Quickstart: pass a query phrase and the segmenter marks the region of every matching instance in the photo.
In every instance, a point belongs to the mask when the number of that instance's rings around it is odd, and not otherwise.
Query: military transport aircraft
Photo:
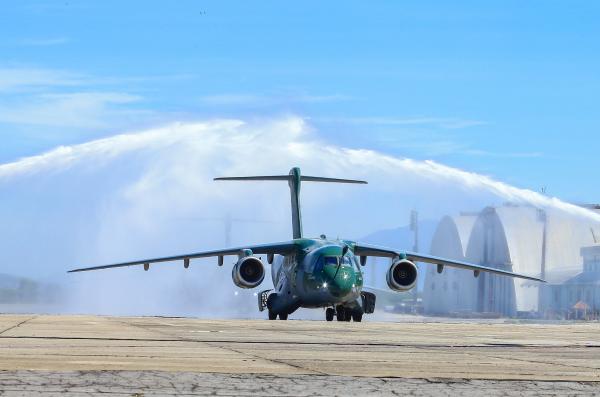
[[[375,293],[363,291],[363,273],[361,268],[366,265],[368,257],[385,257],[391,259],[386,278],[390,290],[401,292],[410,290],[416,286],[418,274],[416,262],[423,262],[436,265],[439,274],[447,266],[465,269],[473,272],[475,277],[484,272],[544,282],[538,278],[493,268],[411,252],[403,252],[390,248],[375,246],[347,240],[332,240],[323,235],[318,238],[307,238],[303,237],[299,196],[302,182],[321,182],[367,184],[363,181],[301,175],[300,168],[291,168],[289,175],[214,178],[218,181],[288,181],[291,196],[293,239],[289,241],[209,251],[71,270],[76,272],[142,265],[148,271],[151,263],[183,261],[184,268],[188,268],[192,259],[211,257],[218,257],[218,266],[224,265],[224,256],[237,256],[237,261],[232,269],[232,280],[237,287],[249,289],[258,287],[266,276],[265,266],[260,255],[265,255],[270,266],[274,290],[265,290],[258,294],[259,311],[268,310],[268,318],[286,320],[288,316],[299,308],[326,308],[325,313],[326,320],[351,321],[360,322],[364,313],[373,313],[375,306]]]

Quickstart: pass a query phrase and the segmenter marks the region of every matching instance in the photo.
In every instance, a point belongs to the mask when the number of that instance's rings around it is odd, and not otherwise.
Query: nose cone
[[[356,284],[356,276],[354,271],[352,268],[340,267],[336,274],[336,266],[328,266],[323,269],[326,277],[329,290],[333,296],[342,297],[350,293]]]

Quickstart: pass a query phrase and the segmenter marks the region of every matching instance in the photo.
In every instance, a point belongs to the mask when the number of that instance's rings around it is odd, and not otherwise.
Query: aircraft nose
[[[328,283],[330,286],[330,290],[333,294],[338,296],[342,296],[346,295],[351,292],[356,282],[354,272],[350,269],[340,268],[335,275],[335,271],[328,275]]]

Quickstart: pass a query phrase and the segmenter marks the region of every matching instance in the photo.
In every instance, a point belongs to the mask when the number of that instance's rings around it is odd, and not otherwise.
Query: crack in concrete
[[[320,371],[314,370],[297,365],[295,365],[274,359],[270,359],[249,353],[240,351],[230,348],[218,345],[219,342],[206,341],[202,341],[195,339],[191,339],[175,335],[175,336],[166,332],[150,328],[150,329],[134,324],[128,323],[124,323],[121,321],[114,319],[113,320],[126,325],[137,328],[167,336],[172,337],[178,338],[180,341],[184,341],[190,343],[199,343],[204,344],[211,347],[215,347],[224,350],[241,354],[246,357],[264,360],[265,361],[282,365],[285,365],[297,369],[299,369],[312,374],[317,374],[328,375],[325,373]],[[229,341],[224,343],[230,343]]]
[[[594,371],[599,371],[597,376],[600,380],[600,369],[593,367],[583,366],[565,363],[550,362],[541,360],[536,360],[519,358],[515,357],[507,357],[497,356],[485,354],[480,355],[484,357],[505,360],[524,362],[534,364],[543,364],[547,365],[567,367],[567,368],[584,369]],[[469,354],[474,355],[474,353],[466,353]]]
[[[523,344],[511,345],[497,344],[473,344],[469,345],[453,344],[442,345],[436,344],[400,343],[367,343],[363,342],[359,343],[352,342],[346,343],[324,341],[320,342],[298,341],[291,341],[287,342],[258,340],[244,341],[229,339],[183,339],[176,336],[176,339],[138,338],[94,337],[81,337],[71,336],[67,337],[57,336],[16,336],[2,335],[2,333],[18,326],[23,323],[33,319],[33,318],[11,327],[0,333],[0,339],[38,339],[61,340],[87,340],[110,341],[163,342],[185,342],[218,343],[253,344],[286,345],[336,346],[345,347],[406,347],[424,349],[449,348],[472,349],[490,348],[497,349],[503,349],[507,347],[530,348],[561,348],[584,349],[593,349],[600,348],[600,345],[582,345],[576,344],[572,345],[566,344],[547,346],[549,345]],[[159,331],[139,326],[134,326],[146,331],[150,331],[164,335],[169,335]]]
[[[262,375],[240,374],[174,372],[154,371],[69,371],[65,372],[45,371],[0,371],[0,390],[9,395],[81,395],[140,396],[144,395],[179,396],[204,395],[239,396],[250,396],[254,395],[275,396],[291,395],[305,397],[309,396],[372,395],[392,396],[403,395],[426,396],[472,396],[476,395],[499,396],[567,395],[574,396],[597,395],[600,391],[600,383],[588,382],[524,381],[500,380],[440,379],[382,378],[311,375]]]
[[[326,375],[330,375],[326,373],[321,371],[311,369],[298,365],[293,364],[286,361],[273,359],[260,356],[246,352],[227,347],[217,345],[213,347],[215,347],[234,352],[248,356],[257,358],[274,363],[281,364],[313,374]],[[214,344],[207,343],[212,346]]]
[[[14,325],[3,330],[0,333],[0,337],[4,337],[2,335],[7,332],[13,329],[17,328],[39,316],[33,316],[20,322],[15,325]]]
[[[555,366],[560,367],[560,366],[570,368],[590,370],[592,371],[600,371],[600,370],[595,367],[581,366],[572,364],[555,362],[549,361],[538,360],[526,359],[510,356],[497,356],[485,353],[484,352],[476,353],[465,350],[463,352],[464,354],[478,357],[484,357],[492,359],[504,360],[524,362],[534,364],[542,364]],[[426,348],[416,347],[417,349],[426,350],[430,352],[436,351],[434,349],[428,350]],[[501,344],[497,346],[508,347],[513,347],[509,344],[505,345]],[[598,372],[598,377],[600,380],[600,372]]]

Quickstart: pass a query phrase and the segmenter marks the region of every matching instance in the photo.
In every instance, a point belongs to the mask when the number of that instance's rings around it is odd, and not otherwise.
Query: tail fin
[[[299,198],[301,183],[302,181],[311,182],[347,183],[360,184],[366,184],[366,181],[333,178],[306,176],[301,175],[300,168],[295,167],[290,170],[289,175],[263,176],[233,177],[223,177],[213,179],[216,181],[288,181],[290,189],[292,213],[292,217],[293,239],[302,238],[302,231],[301,212]]]

